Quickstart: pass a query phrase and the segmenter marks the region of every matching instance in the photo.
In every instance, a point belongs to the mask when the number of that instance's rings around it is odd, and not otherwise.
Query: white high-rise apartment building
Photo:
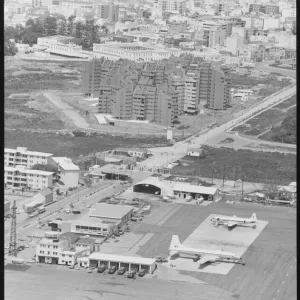
[[[158,0],[158,7],[161,12],[168,11],[176,11],[180,13],[183,12],[183,11],[185,7],[185,1],[183,0]]]
[[[13,149],[5,148],[4,153],[4,165],[7,166],[14,167],[18,165],[24,166],[28,168],[32,167],[36,164],[48,164],[49,162],[49,158],[54,154],[31,151],[27,151],[27,148],[21,147],[17,147],[17,149]]]
[[[200,76],[199,71],[195,70],[188,70],[188,71],[185,78],[185,82],[184,101],[184,112],[186,113],[193,114],[197,114],[199,101],[199,92]]]

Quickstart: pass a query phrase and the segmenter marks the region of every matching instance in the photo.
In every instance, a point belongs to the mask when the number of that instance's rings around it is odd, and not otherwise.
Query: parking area
[[[209,220],[215,215],[211,214],[194,230],[188,238],[180,242],[185,246],[197,249],[217,250],[221,250],[225,252],[230,252],[242,257],[248,248],[254,241],[268,224],[267,221],[258,220],[256,224],[256,228],[252,229],[251,227],[237,227],[229,231],[225,226],[221,226],[215,227]],[[227,275],[233,267],[234,263],[216,262],[200,268],[199,262],[195,262],[191,259],[179,257],[175,259],[169,257],[169,261],[172,262],[173,268],[180,270]]]

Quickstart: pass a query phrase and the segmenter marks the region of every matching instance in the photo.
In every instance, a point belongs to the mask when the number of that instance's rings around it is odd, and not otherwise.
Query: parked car
[[[66,211],[64,211],[68,214],[72,211],[70,209],[66,209]]]
[[[103,273],[106,269],[106,266],[104,265],[99,265],[101,266],[97,268],[97,272],[99,273]]]
[[[69,266],[69,269],[74,269],[75,267],[76,266],[73,265]]]
[[[131,217],[131,221],[137,222],[135,221],[139,220],[135,217]]]
[[[108,271],[109,274],[114,274],[116,272],[117,268],[116,266],[111,266]]]
[[[126,227],[125,232],[130,232],[130,227]]]
[[[121,235],[123,235],[125,233],[121,230],[120,230],[117,232]]]
[[[155,256],[155,261],[158,262],[167,262],[168,260],[167,259],[163,257],[157,256],[156,258]]]
[[[123,275],[126,271],[127,270],[123,267],[122,267],[118,269],[117,274],[119,275]]]
[[[63,219],[61,217],[57,217],[56,220],[58,220],[62,221]]]
[[[143,277],[146,273],[146,271],[144,270],[140,270],[138,273],[139,278],[140,277]]]
[[[121,235],[117,232],[115,232],[114,235],[118,237]]]
[[[130,270],[132,271],[128,271],[126,275],[127,278],[134,278],[137,272],[136,270]]]
[[[88,273],[92,273],[94,272],[90,269],[89,268]]]

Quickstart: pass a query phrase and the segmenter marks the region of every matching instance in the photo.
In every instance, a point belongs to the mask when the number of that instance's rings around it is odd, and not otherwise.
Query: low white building
[[[35,190],[40,190],[48,187],[52,187],[53,183],[53,172],[49,172],[37,170],[28,169],[24,166],[9,167],[5,166],[4,173],[4,182],[7,188],[18,189],[29,187]]]
[[[141,42],[133,43],[123,43],[109,42],[111,43],[99,44],[93,44],[93,52],[96,57],[105,57],[109,59],[116,60],[121,59],[119,58],[126,59],[136,61],[147,61],[156,60],[169,59],[172,55],[177,56],[181,55],[181,50],[173,48],[165,48],[160,46],[150,45],[146,43]]]
[[[203,149],[201,148],[192,148],[188,149],[187,155],[189,156],[200,157],[203,151]]]
[[[107,254],[96,252],[89,256],[89,267],[93,267],[97,268],[101,265],[106,265],[108,268],[114,266],[118,269],[124,267],[128,271],[134,270],[136,271],[145,270],[146,274],[151,274],[155,271],[156,267],[155,260],[154,258],[148,258],[128,256],[117,255],[111,254]]]
[[[51,157],[50,163],[58,168],[58,175],[60,180],[64,183],[66,187],[77,187],[78,185],[80,168],[72,162],[72,160],[68,158],[64,157]]]

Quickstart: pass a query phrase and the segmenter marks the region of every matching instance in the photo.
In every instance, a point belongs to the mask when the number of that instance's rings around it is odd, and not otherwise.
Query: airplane
[[[211,221],[217,228],[218,226],[219,225],[224,225],[228,227],[228,228],[232,228],[236,226],[251,226],[253,223],[252,228],[254,228],[257,221],[257,218],[255,213],[254,212],[250,218],[241,218],[234,216],[231,217],[227,216],[214,216],[211,220]]]
[[[207,263],[211,263],[219,261],[222,262],[231,262],[236,263],[241,262],[241,257],[233,253],[227,252],[225,252],[222,250],[196,249],[196,248],[187,247],[181,244],[178,236],[173,234],[169,250],[172,257],[176,254],[180,254],[193,257],[193,261],[195,262],[199,261],[200,265],[200,266],[205,264]],[[243,261],[242,264],[244,264]]]

